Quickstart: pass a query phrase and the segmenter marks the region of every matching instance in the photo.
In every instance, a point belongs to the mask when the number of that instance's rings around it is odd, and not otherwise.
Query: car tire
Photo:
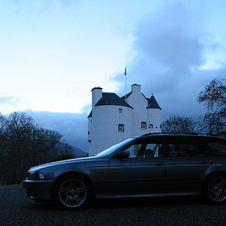
[[[53,194],[54,200],[59,208],[61,209],[70,210],[75,210],[84,208],[87,204],[90,196],[90,187],[88,181],[84,178],[80,176],[76,176],[70,175],[72,176],[66,176],[58,180],[54,188]]]
[[[221,204],[226,202],[226,176],[221,174],[217,174],[210,176],[206,181],[206,182],[204,186],[204,197],[208,203],[215,204]]]

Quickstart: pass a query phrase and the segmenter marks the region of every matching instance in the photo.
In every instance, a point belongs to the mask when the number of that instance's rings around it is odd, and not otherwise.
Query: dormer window
[[[121,108],[119,108],[119,113],[122,113],[123,109]]]

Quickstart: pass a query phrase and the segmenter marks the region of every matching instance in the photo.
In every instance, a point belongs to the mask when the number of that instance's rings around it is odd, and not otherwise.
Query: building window
[[[140,145],[138,144],[134,144],[134,154],[137,155],[140,148]]]
[[[124,133],[124,124],[118,124],[118,132],[123,133]]]
[[[121,108],[119,108],[119,113],[122,113],[123,109]]]
[[[147,129],[147,122],[141,122],[141,129]]]
[[[152,129],[153,128],[153,124],[149,124],[149,127],[147,127]]]

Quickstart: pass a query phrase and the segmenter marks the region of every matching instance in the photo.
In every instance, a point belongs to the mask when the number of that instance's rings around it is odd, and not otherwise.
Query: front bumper
[[[35,201],[38,201],[51,200],[51,197],[52,189],[54,181],[52,180],[24,180],[23,183],[23,187],[26,188],[26,197],[27,197]]]

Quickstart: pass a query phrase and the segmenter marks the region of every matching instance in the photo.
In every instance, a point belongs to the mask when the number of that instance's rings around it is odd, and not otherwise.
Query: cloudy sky
[[[204,112],[203,106],[197,103],[197,97],[200,91],[214,78],[226,78],[226,13],[226,0],[176,0],[43,0],[0,0],[0,113],[9,114],[15,111],[25,111],[34,118],[36,122],[47,128],[56,130],[62,133],[68,142],[84,150],[88,148],[87,135],[87,115],[91,109],[91,89],[96,86],[102,87],[104,92],[115,92],[120,96],[125,94],[124,68],[127,64],[127,89],[129,93],[131,84],[136,83],[141,85],[143,93],[149,98],[153,93],[162,109],[163,120],[172,114],[187,116],[199,115]]]

